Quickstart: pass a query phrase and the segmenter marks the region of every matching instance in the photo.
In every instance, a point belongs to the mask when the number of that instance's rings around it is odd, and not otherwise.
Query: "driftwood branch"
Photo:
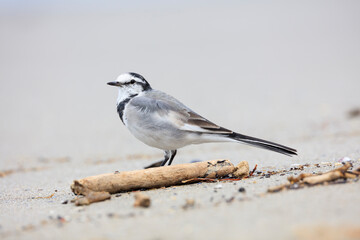
[[[336,169],[332,170],[328,172],[317,175],[308,173],[301,173],[298,177],[294,177],[290,176],[288,179],[288,183],[283,184],[278,186],[270,187],[268,190],[268,192],[272,193],[281,191],[287,189],[296,189],[301,188],[307,186],[312,186],[320,184],[335,182],[337,180],[342,179],[346,179],[350,178],[351,179],[359,177],[360,173],[359,169],[352,171],[348,171],[352,164],[347,163],[342,166]]]
[[[248,176],[249,172],[248,164],[243,162],[236,167],[229,160],[213,160],[210,161],[161,167],[124,172],[119,172],[111,173],[88,177],[80,180],[75,180],[71,187],[72,191],[76,194],[80,194],[85,195],[86,191],[92,191],[99,192],[104,191],[112,194],[120,192],[171,186],[181,184],[189,180],[194,179],[209,178],[207,179],[221,178],[233,173],[236,172],[236,176]]]

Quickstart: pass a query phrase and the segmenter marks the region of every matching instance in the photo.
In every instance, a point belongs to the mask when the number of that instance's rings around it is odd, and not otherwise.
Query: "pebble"
[[[224,187],[220,184],[218,184],[213,188],[218,189],[222,189]]]
[[[269,174],[265,174],[266,179],[267,178],[270,178],[271,175]]]
[[[244,187],[241,187],[237,190],[240,192],[245,192],[246,191]]]
[[[226,200],[227,204],[228,203],[234,202],[232,201],[236,198],[234,196]]]

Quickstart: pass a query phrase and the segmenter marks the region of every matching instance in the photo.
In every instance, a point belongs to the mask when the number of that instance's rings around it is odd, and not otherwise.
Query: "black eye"
[[[133,84],[137,81],[134,80],[131,80],[130,83]]]

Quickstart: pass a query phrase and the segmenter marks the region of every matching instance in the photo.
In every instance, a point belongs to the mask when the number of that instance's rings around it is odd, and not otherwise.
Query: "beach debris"
[[[292,164],[290,170],[290,171],[295,170],[304,170],[305,165],[296,164]]]
[[[344,157],[340,159],[339,158],[338,162],[344,164],[348,162],[351,163],[354,161],[349,157]]]
[[[320,165],[331,166],[332,164],[333,163],[327,162],[321,162]]]
[[[186,199],[186,201],[184,205],[181,207],[185,210],[186,210],[190,208],[193,208],[195,205],[195,200],[193,199]]]
[[[298,189],[302,188],[306,186],[312,186],[320,184],[329,183],[333,183],[339,180],[343,180],[350,179],[359,178],[360,174],[360,168],[349,172],[349,168],[352,166],[350,163],[346,163],[340,167],[325,173],[316,174],[308,173],[301,173],[299,176],[295,177],[292,176],[288,177],[288,183],[283,184],[278,186],[270,187],[267,192],[271,193],[278,192],[285,189]]]
[[[149,197],[146,195],[142,193],[138,192],[137,193],[136,192],[134,196],[135,198],[134,207],[141,207],[146,208],[150,207],[151,202],[150,197]]]
[[[257,164],[255,164],[255,166],[251,172],[249,173],[249,177],[253,176],[253,175],[255,172],[257,168]]]
[[[35,197],[32,199],[48,199],[52,198],[55,194],[55,193],[50,194],[52,195],[41,197]]]
[[[235,197],[234,196],[230,197],[231,198],[224,200],[228,203],[230,203],[234,201],[235,199]]]
[[[75,201],[75,205],[77,206],[88,205],[92,203],[98,202],[110,199],[111,197],[111,195],[107,192],[98,192],[90,191],[83,197],[79,198]]]
[[[243,161],[241,162],[236,166],[235,171],[231,174],[236,178],[244,178],[249,176],[249,165],[247,161]]]
[[[349,118],[353,118],[360,117],[360,108],[355,108],[349,111],[348,112],[348,116]]]
[[[97,192],[105,191],[112,194],[127,191],[165,187],[187,183],[194,182],[202,178],[211,179],[220,179],[227,176],[235,171],[236,167],[228,160],[212,160],[203,162],[183,164],[138,170],[124,172],[103,174],[89,177],[78,180],[75,180],[71,186],[72,191],[76,194],[83,194],[81,190],[86,189]]]
[[[220,184],[216,184],[218,185],[215,185],[214,189],[222,189],[224,187]]]
[[[94,191],[84,186],[77,182],[73,182],[75,183],[72,185],[74,193],[77,194],[85,196],[83,197],[75,198],[74,201],[76,206],[79,206],[88,205],[92,203],[98,202],[110,199],[111,197],[110,193],[109,192],[101,191]]]

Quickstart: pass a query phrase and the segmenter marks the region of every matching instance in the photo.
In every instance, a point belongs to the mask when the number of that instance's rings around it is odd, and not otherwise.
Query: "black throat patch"
[[[125,124],[123,120],[123,113],[126,105],[130,100],[138,95],[139,94],[135,94],[131,95],[127,98],[120,102],[117,106],[117,111],[121,120],[123,123],[124,124]]]

